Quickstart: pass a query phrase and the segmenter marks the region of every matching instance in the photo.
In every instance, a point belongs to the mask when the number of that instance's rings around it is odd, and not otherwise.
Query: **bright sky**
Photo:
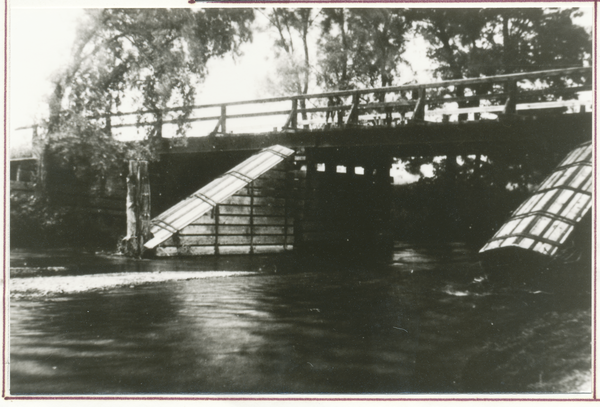
[[[44,111],[44,102],[52,90],[50,79],[70,58],[70,52],[78,20],[84,14],[80,8],[20,8],[16,6],[10,9],[9,54],[9,80],[11,128],[31,125]],[[207,103],[251,99],[270,96],[265,89],[266,76],[272,68],[272,33],[256,33],[252,44],[245,44],[242,49],[244,56],[235,60],[230,56],[209,62],[209,76],[201,88],[197,103]],[[408,58],[415,61],[417,67],[427,63],[423,52],[413,52]],[[420,69],[421,76],[427,72]],[[413,49],[422,48],[417,44]]]
[[[76,20],[82,11],[78,9],[19,9],[13,8],[10,13],[9,50],[9,86],[11,127],[18,127],[32,124],[40,109],[45,95],[51,92],[50,78],[53,73],[69,59],[71,45],[75,37]]]

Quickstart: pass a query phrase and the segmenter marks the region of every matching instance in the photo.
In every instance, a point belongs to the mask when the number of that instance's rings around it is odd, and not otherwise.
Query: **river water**
[[[80,266],[71,257],[31,259],[27,265],[22,256],[12,263],[10,315],[10,394],[374,394],[445,393],[579,393],[591,392],[591,287],[560,287],[550,291],[490,285],[474,251],[461,243],[413,244],[397,243],[392,265],[275,257],[241,257],[187,261],[92,261]]]

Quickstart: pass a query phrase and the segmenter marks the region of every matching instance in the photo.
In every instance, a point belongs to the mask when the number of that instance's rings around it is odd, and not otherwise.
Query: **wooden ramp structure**
[[[569,153],[553,172],[540,185],[533,194],[514,212],[510,218],[486,244],[480,251],[481,254],[511,247],[531,251],[544,256],[556,256],[566,243],[578,224],[590,211],[592,203],[592,195],[593,171],[592,160],[593,154],[591,141],[579,146]]]
[[[291,197],[293,184],[286,179],[294,174],[289,169],[294,150],[277,145],[273,145],[252,156],[152,220],[151,232],[154,237],[144,245],[147,250],[155,250],[156,256],[187,256],[233,254],[277,253],[293,249],[294,239],[292,201]]]

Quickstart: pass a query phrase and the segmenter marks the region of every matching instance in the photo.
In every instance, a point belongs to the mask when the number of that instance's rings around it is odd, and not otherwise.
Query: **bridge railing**
[[[581,111],[583,103],[576,95],[592,90],[592,67],[580,67],[475,78],[377,88],[330,92],[198,105],[188,107],[192,113],[186,118],[170,117],[175,113],[182,112],[184,108],[177,107],[156,111],[147,110],[115,113],[105,119],[107,129],[130,128],[152,128],[161,135],[165,126],[185,125],[190,126],[196,123],[204,123],[205,130],[199,135],[232,133],[230,123],[242,120],[267,123],[264,118],[271,117],[267,128],[277,131],[291,131],[365,125],[394,126],[429,121],[445,122],[484,118],[491,113],[495,117],[512,117],[530,110],[537,113],[543,109],[555,109],[551,112]],[[240,133],[252,133],[242,126]]]

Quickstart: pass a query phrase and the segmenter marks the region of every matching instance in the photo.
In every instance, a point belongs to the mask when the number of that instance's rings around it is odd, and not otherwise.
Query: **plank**
[[[286,179],[277,179],[259,178],[254,181],[253,182],[254,187],[261,188],[266,188],[283,189],[286,187],[287,183]]]
[[[292,250],[293,246],[291,245],[287,246],[287,248],[281,245],[259,245],[253,247],[253,252],[256,254],[280,253],[287,251],[288,250]]]
[[[179,255],[185,256],[190,255],[188,256],[211,255],[215,254],[215,246],[187,246],[179,249]]]
[[[212,245],[216,243],[216,235],[181,235],[177,237],[173,236],[168,239],[160,245],[167,246],[171,246],[175,247],[195,245],[201,246]]]
[[[285,225],[281,225],[283,226],[257,226],[253,227],[253,233],[256,235],[281,235],[285,233]]]
[[[257,245],[264,244],[280,244],[282,245],[286,243],[286,237],[282,235],[280,236],[255,236],[254,235],[252,243]],[[293,243],[293,237],[289,236],[291,237],[288,237],[288,242]]]
[[[285,198],[267,197],[254,197],[252,202],[252,197],[248,196],[239,196],[235,195],[228,199],[221,205],[234,206],[251,206],[253,202],[253,204],[257,206],[285,206],[286,201]]]
[[[288,175],[288,171],[280,171],[271,169],[262,175],[258,178],[256,179],[276,179],[283,180],[287,179]]]
[[[35,187],[35,185],[33,182],[13,181],[11,179],[10,186],[11,191],[17,191],[15,190],[24,191],[33,191]]]
[[[274,226],[281,225],[285,225],[286,220],[285,216],[271,216],[273,217],[265,216],[255,216],[253,220],[254,225],[270,225]],[[288,223],[293,223],[293,219],[289,219]]]
[[[267,187],[261,188],[257,187],[253,188],[244,187],[234,195],[239,196],[247,196],[264,197],[285,198],[287,190],[283,188],[271,188]]]
[[[190,224],[190,226],[203,225],[215,225],[216,221],[215,216],[211,213],[212,211],[200,217]]]
[[[251,236],[219,236],[219,247],[221,247],[221,245],[249,245],[251,242]]]
[[[221,216],[219,218],[219,225],[250,225],[251,221],[251,217],[249,216]],[[249,215],[249,211],[248,210],[248,215]]]
[[[252,233],[251,228],[248,224],[248,226],[220,226],[219,229],[219,235],[248,235]]]
[[[219,205],[220,214],[223,215],[250,215],[251,211],[251,207],[249,206],[241,206],[223,205]]]
[[[285,198],[265,197],[255,197],[254,200],[254,205],[259,206],[285,206],[286,202]]]
[[[260,206],[254,208],[254,214],[257,215],[262,216],[266,215],[271,216],[285,216],[286,210],[285,212],[285,207],[272,207],[264,206],[260,207]]]
[[[225,200],[221,205],[247,205],[245,206],[251,205],[252,201],[251,197],[235,195]]]
[[[251,252],[251,248],[248,244],[248,246],[219,246],[219,254],[222,255],[245,254],[250,254]]]
[[[161,246],[157,246],[155,250],[156,256],[161,257],[169,257],[176,256],[178,255],[178,251],[176,247],[170,246],[165,247]]]
[[[180,235],[205,235],[214,234],[216,231],[216,226],[212,225],[203,225],[191,224],[180,231]]]

